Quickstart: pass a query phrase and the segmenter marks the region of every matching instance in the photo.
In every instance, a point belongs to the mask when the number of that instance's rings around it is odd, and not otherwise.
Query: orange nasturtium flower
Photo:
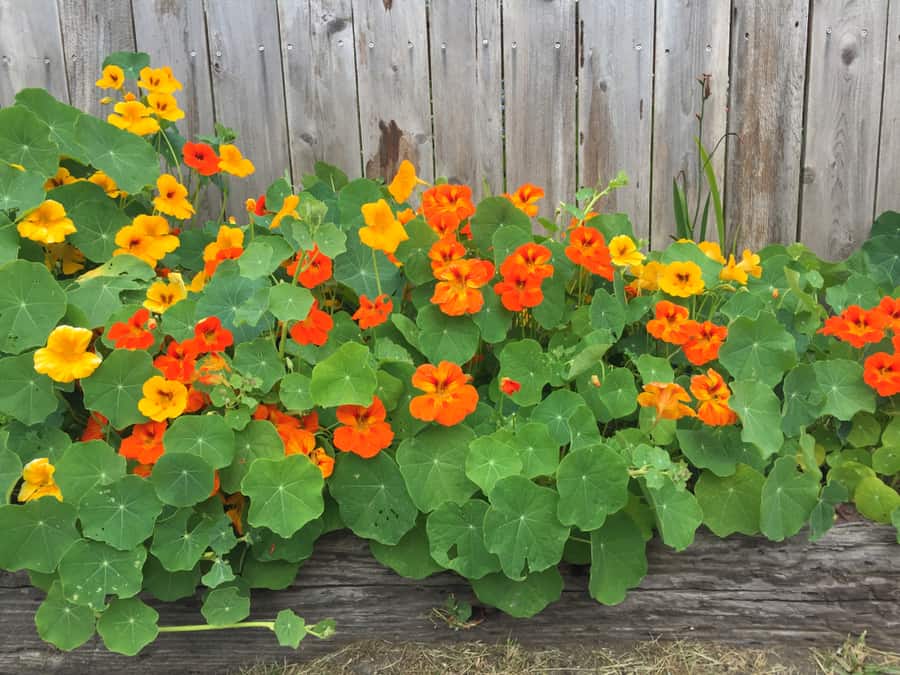
[[[323,478],[328,478],[333,474],[335,459],[322,448],[318,447],[311,451],[308,456],[309,460],[319,468],[322,474]]]
[[[359,309],[350,317],[359,324],[359,328],[364,330],[375,327],[384,323],[388,318],[393,309],[393,303],[390,297],[385,294],[381,294],[373,300],[369,300],[364,294],[359,297]]]
[[[158,211],[181,220],[187,219],[194,215],[195,211],[187,196],[188,192],[187,188],[179,183],[175,177],[169,174],[161,174],[156,183],[159,194],[153,201],[153,205]]]
[[[158,121],[152,117],[152,110],[139,101],[123,101],[115,104],[113,113],[108,115],[107,122],[120,129],[125,130],[140,136],[144,136],[155,133],[160,129]]]
[[[637,401],[641,407],[655,407],[657,420],[662,419],[676,420],[686,416],[696,416],[696,412],[685,403],[690,403],[690,397],[683,387],[674,383],[665,383],[653,382],[644,385],[642,393],[638,394]]]
[[[152,466],[164,454],[163,437],[167,427],[167,421],[152,421],[147,423],[135,424],[130,435],[122,439],[118,452],[123,457],[134,460],[141,464]]]
[[[430,188],[423,193],[421,203],[421,210],[428,225],[441,237],[456,231],[461,222],[475,214],[475,207],[472,201],[472,191],[468,186],[462,185],[440,184]]]
[[[65,242],[62,243],[50,244],[45,245],[45,263],[51,271],[59,264],[63,274],[68,275],[74,274],[84,268],[85,256],[79,249]]]
[[[479,399],[477,391],[469,382],[471,378],[463,372],[457,364],[447,361],[441,361],[438,365],[424,364],[418,367],[412,377],[412,385],[426,393],[415,397],[410,401],[409,409],[412,416],[423,421],[434,421],[444,426],[452,426],[459,423],[476,409]]]
[[[553,267],[549,262],[552,256],[550,249],[537,243],[530,242],[517,247],[504,261],[500,267],[500,272],[504,277],[512,274],[514,270],[524,269],[528,276],[540,280],[551,277],[554,271]]]
[[[583,225],[572,228],[569,233],[569,243],[565,250],[566,256],[576,264],[582,266],[590,272],[608,280],[613,281],[613,271],[611,255],[602,233],[595,228]]]
[[[171,122],[175,122],[185,117],[184,113],[178,106],[177,100],[172,94],[158,93],[150,93],[147,97],[147,103],[153,114],[160,118]]]
[[[238,177],[245,177],[251,174],[256,170],[251,160],[245,158],[237,147],[231,144],[222,144],[219,148],[219,159],[218,168],[225,172]]]
[[[54,200],[45,200],[37,207],[28,213],[17,225],[18,233],[23,237],[44,244],[62,243],[67,235],[76,232],[76,227],[71,219],[67,217],[66,211],[62,204]]]
[[[106,436],[106,427],[109,422],[107,418],[100,413],[95,411],[91,412],[84,429],[79,439],[82,443],[92,440],[104,440]]]
[[[70,171],[66,167],[59,166],[54,176],[47,179],[44,184],[44,190],[47,191],[73,183],[78,182],[78,179],[71,175]]]
[[[154,359],[153,365],[164,374],[166,379],[179,381],[185,384],[191,383],[194,379],[197,355],[187,340],[180,343],[173,340],[169,345],[165,354],[161,354]]]
[[[206,176],[210,176],[219,172],[219,158],[212,147],[205,143],[200,143],[186,142],[182,149],[182,153],[185,164],[196,171],[201,175]]]
[[[138,310],[125,322],[116,322],[111,325],[107,334],[108,339],[113,341],[116,349],[140,350],[150,347],[154,341],[154,337],[152,331],[156,326],[147,309],[143,308]]]
[[[418,178],[416,174],[414,165],[408,160],[404,159],[399,166],[396,175],[388,187],[388,191],[397,203],[400,204],[407,201],[414,190],[417,184],[427,185],[427,183]]]
[[[682,345],[685,356],[693,365],[699,366],[717,358],[719,351],[727,336],[727,327],[717,325],[709,321],[699,323],[690,320],[681,328],[686,339]]]
[[[167,281],[160,280],[156,281],[148,288],[143,306],[149,310],[158,314],[162,314],[174,305],[187,297],[187,290],[184,284],[180,273],[172,273],[168,275]]]
[[[184,349],[195,354],[214,353],[220,353],[233,344],[233,334],[227,329],[222,327],[220,319],[214,315],[204,319],[196,324],[194,328],[195,337],[184,342]]]
[[[113,256],[127,254],[137,257],[153,267],[167,254],[177,249],[180,243],[178,237],[170,233],[170,227],[168,222],[163,216],[142,214],[135,217],[131,224],[120,229],[115,236],[115,243],[119,248],[113,252]]]
[[[269,226],[272,229],[278,228],[285,217],[291,217],[299,220],[299,214],[296,210],[299,204],[300,199],[299,195],[290,194],[285,197],[281,206],[274,216]]]
[[[884,352],[877,352],[866,358],[864,365],[864,371],[863,376],[864,382],[877,392],[881,396],[887,397],[900,393],[900,353],[889,354]],[[897,340],[895,337],[895,348]]]
[[[840,315],[829,317],[826,321],[824,327],[817,332],[822,334],[834,336],[843,341],[848,343],[857,348],[863,348],[866,344],[880,342],[884,337],[884,330],[888,323],[888,317],[877,309],[871,310],[864,310],[858,305],[849,305]]]
[[[416,216],[415,212],[411,208],[407,208],[397,213],[397,218],[404,226],[415,218]]]
[[[431,302],[439,306],[442,312],[449,316],[460,316],[464,314],[474,314],[480,311],[485,300],[479,289],[488,284],[494,275],[494,265],[487,260],[473,259],[459,259],[446,264],[436,276],[438,280]]]
[[[335,448],[344,452],[351,452],[363,458],[371,458],[390,445],[394,438],[394,434],[389,423],[385,421],[386,417],[386,410],[384,404],[378,397],[374,397],[372,403],[368,406],[354,405],[344,405],[337,407],[336,418],[343,425],[334,430],[333,441]]]
[[[645,258],[645,255],[639,251],[634,241],[628,235],[617,235],[610,240],[608,247],[613,264],[617,266],[632,266],[641,264]]]
[[[872,310],[882,314],[886,320],[886,328],[892,331],[896,334],[900,334],[900,299],[896,299],[889,296],[885,296],[881,300],[878,306]]]
[[[494,285],[494,292],[499,296],[504,307],[510,311],[519,312],[531,307],[535,307],[541,304],[544,298],[541,283],[542,279],[528,273],[523,265],[510,270],[509,274],[504,275],[503,280]]]
[[[726,260],[723,255],[719,243],[715,242],[705,241],[697,244],[698,248],[709,258],[723,265],[726,265]]]
[[[513,204],[527,215],[533,217],[537,215],[539,207],[536,203],[546,195],[543,189],[530,183],[524,183],[517,188],[513,193],[506,193],[502,195],[513,203]]]
[[[48,496],[55,497],[58,501],[63,501],[63,496],[53,477],[55,468],[46,457],[32,459],[23,468],[22,476],[24,481],[19,490],[17,500],[22,503]]]
[[[436,278],[449,263],[463,258],[466,254],[466,250],[464,246],[452,236],[448,236],[435,241],[432,245],[429,250],[428,256],[431,262],[431,268]]]
[[[161,422],[169,418],[176,418],[184,412],[187,405],[188,394],[186,386],[180,382],[173,380],[169,380],[161,376],[154,376],[146,380],[142,387],[143,396],[138,403],[138,409],[144,415],[154,421]]]
[[[142,68],[139,74],[138,86],[150,92],[155,93],[171,94],[178,90],[182,90],[182,85],[174,76],[172,69],[168,65],[160,68],[155,68],[146,67]]]
[[[61,325],[53,329],[48,338],[46,347],[38,349],[34,354],[33,359],[36,372],[48,375],[52,379],[58,382],[70,382],[90,376],[101,363],[101,357],[96,353],[87,351],[93,334],[90,329]]]
[[[683,330],[689,319],[688,309],[668,301],[661,301],[656,304],[655,311],[655,318],[647,322],[647,332],[655,338],[671,344],[681,345],[688,339]]]
[[[108,197],[113,198],[117,198],[125,194],[122,190],[120,190],[114,180],[101,170],[96,170],[87,180],[90,182],[97,185],[102,188]]]
[[[735,281],[744,286],[748,280],[748,276],[760,277],[762,273],[762,269],[760,265],[760,256],[752,253],[749,249],[745,249],[742,254],[742,258],[741,262],[736,262],[733,254],[729,256],[728,262],[721,271],[719,276],[722,281]]]
[[[713,426],[720,426],[729,425],[737,422],[737,414],[729,407],[728,402],[731,396],[731,391],[721,375],[713,369],[708,369],[706,373],[691,377],[690,391],[698,401],[697,414],[698,418],[708,425]]]
[[[332,259],[327,256],[319,250],[316,244],[313,249],[299,252],[296,257],[286,268],[288,275],[293,278],[297,274],[298,264],[301,270],[297,278],[300,284],[306,288],[311,289],[316,287],[330,279],[333,273]]]
[[[238,259],[243,252],[244,231],[239,228],[235,228],[225,225],[221,225],[218,231],[216,240],[206,245],[203,252],[203,259],[205,263],[204,272],[207,279],[213,275],[219,263],[227,259]]]
[[[702,293],[705,287],[701,269],[696,263],[689,261],[676,261],[669,264],[659,271],[658,282],[660,289],[670,295],[677,297],[688,297]]]
[[[502,377],[500,383],[500,389],[506,396],[511,396],[521,390],[521,383],[508,377]]]
[[[329,314],[319,309],[317,299],[313,304],[308,315],[304,320],[296,322],[290,329],[290,335],[298,344],[305,345],[312,344],[316,346],[323,346],[328,338],[328,334],[333,327],[333,319]]]
[[[96,87],[104,89],[112,89],[117,90],[121,89],[125,81],[125,77],[123,69],[119,66],[110,64],[103,68],[101,78],[94,83]]]
[[[394,254],[401,242],[409,239],[408,234],[402,224],[395,217],[388,204],[383,198],[375,202],[362,205],[361,210],[366,225],[358,230],[361,242],[370,248],[389,254]]]

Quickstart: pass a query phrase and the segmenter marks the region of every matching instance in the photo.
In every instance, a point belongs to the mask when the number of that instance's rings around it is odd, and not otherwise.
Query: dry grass
[[[850,640],[834,651],[737,648],[728,646],[684,641],[653,641],[629,645],[627,649],[572,647],[553,649],[527,648],[514,643],[495,645],[464,643],[448,645],[427,645],[411,643],[359,642],[306,664],[266,664],[242,671],[242,675],[395,675],[411,673],[429,675],[520,675],[546,673],[556,675],[590,673],[598,675],[724,675],[728,674],[775,675],[826,673],[830,675],[900,675],[900,655],[879,651],[866,646],[864,637]]]

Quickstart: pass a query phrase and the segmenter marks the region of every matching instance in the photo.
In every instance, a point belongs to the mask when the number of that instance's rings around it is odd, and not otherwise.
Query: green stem
[[[590,545],[591,541],[590,540],[575,536],[570,536],[569,539],[582,543]]]
[[[161,626],[157,629],[160,633],[171,632],[171,633],[216,630],[251,628],[264,628],[274,631],[275,621],[247,621],[232,624],[218,625],[199,624],[178,626]]]
[[[160,130],[160,134],[165,141],[171,153],[173,158],[176,162],[175,166],[180,184],[184,185],[183,175],[181,168],[181,162],[177,160],[179,159],[166,133],[162,130]]]
[[[374,248],[371,248],[374,272],[376,280],[378,295],[382,295],[382,289],[378,267],[376,253]]]
[[[222,224],[224,220],[225,213],[227,200],[228,199],[229,191],[227,184],[226,184],[222,194],[222,202],[220,211],[218,219],[218,224]]]

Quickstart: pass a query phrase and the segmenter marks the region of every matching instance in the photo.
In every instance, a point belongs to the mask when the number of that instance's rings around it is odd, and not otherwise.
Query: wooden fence
[[[827,258],[843,257],[864,240],[875,213],[900,207],[900,0],[289,0],[0,0],[0,104],[8,104],[19,88],[42,85],[62,99],[100,114],[99,91],[93,88],[104,56],[114,50],[148,51],[156,64],[170,64],[186,86],[179,96],[188,115],[184,128],[189,137],[211,130],[214,120],[234,127],[258,168],[235,206],[289,168],[297,182],[316,160],[326,160],[356,175],[390,176],[401,158],[411,158],[423,177],[444,176],[498,192],[527,180],[546,188],[545,216],[581,185],[604,181],[623,168],[632,179],[604,208],[629,212],[639,234],[659,246],[674,232],[670,183],[683,171],[691,192],[697,177],[694,144],[698,98],[697,76],[711,74],[712,94],[706,107],[702,140],[710,148],[727,132],[733,133],[713,159],[731,229],[740,227],[742,242],[752,246],[799,239]]]

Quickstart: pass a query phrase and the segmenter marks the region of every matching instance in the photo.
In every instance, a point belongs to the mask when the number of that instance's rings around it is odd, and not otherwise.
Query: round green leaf
[[[872,520],[883,523],[891,523],[891,513],[900,506],[900,494],[877,477],[870,476],[862,479],[857,485],[853,496],[855,505],[863,515]]]
[[[513,433],[507,430],[499,430],[489,435],[481,436],[469,442],[469,450],[465,460],[465,475],[487,495],[491,492],[498,480],[508,476],[519,474],[522,469],[518,439]]]
[[[539,343],[533,340],[527,339],[507,343],[499,354],[500,366],[499,378],[507,377],[520,383],[521,389],[510,397],[519,406],[530,406],[541,402],[543,388],[550,381],[551,373],[546,357]]]
[[[628,486],[630,479],[626,462],[612,449],[599,445],[594,447],[585,447],[570,453],[560,462],[557,474],[557,489],[559,493],[558,516],[563,524],[577,527],[585,532],[600,528],[607,517],[623,508],[628,500]]]
[[[719,352],[719,360],[735,380],[750,380],[773,386],[780,382],[784,373],[795,365],[797,360],[797,350],[794,337],[786,331],[781,322],[770,312],[765,312],[754,318],[743,316],[732,321],[728,327],[728,337]]]
[[[370,550],[378,562],[404,577],[419,580],[427,577],[443,569],[432,559],[426,533],[424,520],[420,519],[419,523],[412,529],[407,532],[396,545],[389,546],[376,541],[370,541]]]
[[[180,599],[192,597],[194,595],[201,576],[199,565],[187,571],[171,572],[165,569],[156,557],[149,555],[146,560],[143,570],[143,589],[160,601],[173,602]]]
[[[235,453],[235,442],[234,433],[222,416],[214,413],[204,415],[185,415],[177,418],[166,431],[163,437],[163,443],[166,453],[184,453],[199,456],[214,468],[219,469],[229,466],[233,461]]]
[[[253,339],[271,326],[271,319],[262,318],[266,309],[265,302],[268,296],[269,283],[267,279],[250,279],[240,276],[237,264],[226,260],[219,265],[214,276],[206,286],[196,302],[196,317],[218,316],[223,326],[233,333],[235,345]]]
[[[332,354],[314,366],[309,390],[316,404],[323,407],[333,407],[343,405],[371,405],[377,385],[376,374],[370,364],[370,351],[362,344],[348,342],[342,345]]]
[[[483,533],[484,518],[489,506],[485,501],[474,499],[461,505],[445,502],[428,516],[427,525],[427,533],[431,556],[442,567],[452,570],[469,579],[477,579],[501,570],[499,559],[485,548]]]
[[[692,429],[680,428],[675,431],[680,450],[694,467],[708,470],[720,477],[729,476],[734,473],[737,462],[748,461],[748,452],[758,457],[758,453],[753,446],[745,445],[741,440],[741,431],[735,425],[714,427],[702,424]]]
[[[674,381],[674,372],[670,362],[666,359],[648,354],[641,354],[634,362],[637,368],[642,381],[644,383],[658,382],[667,383]]]
[[[647,573],[646,544],[640,529],[624,511],[611,515],[601,527],[591,533],[591,564],[589,590],[591,597],[605,605],[614,605],[624,601],[627,590],[638,586]]]
[[[215,519],[196,517],[193,509],[183,508],[160,520],[157,524],[150,551],[159,561],[165,570],[172,572],[192,570],[210,545],[217,531],[217,524]]]
[[[324,482],[321,472],[306,456],[292,455],[277,459],[257,459],[251,465],[241,484],[241,491],[250,498],[249,523],[254,526],[267,528],[283,537],[289,537],[310,521],[322,514],[324,507],[322,493]]]
[[[131,222],[131,218],[117,206],[117,202],[109,198],[101,187],[86,181],[79,181],[52,190],[47,197],[61,203],[78,230],[70,236],[71,243],[79,248],[89,260],[100,263],[105,262],[111,258],[116,247],[115,237],[119,230]]]
[[[42,639],[65,651],[70,651],[80,646],[93,636],[95,629],[95,618],[94,613],[90,608],[73,604],[65,599],[59,581],[54,581],[46,597],[39,607],[35,615],[35,623],[38,633]]]
[[[159,174],[159,156],[147,140],[132,133],[115,127],[103,120],[85,114],[78,118],[75,125],[75,133],[78,144],[83,148],[89,164],[103,171],[115,181],[120,189],[128,193],[139,193],[145,186],[154,184]]]
[[[313,304],[314,298],[308,289],[283,282],[269,289],[269,309],[279,321],[301,321],[306,318]]]
[[[824,403],[824,396],[819,388],[812,364],[801,363],[789,371],[785,377],[783,387],[783,397],[784,401],[783,410],[782,428],[785,433],[791,436],[796,436],[810,424],[819,418],[822,414],[822,407]]]
[[[551,436],[560,446],[572,443],[573,437],[570,421],[577,410],[586,406],[584,399],[576,393],[568,389],[557,389],[535,407],[530,417],[530,421],[545,424]]]
[[[291,585],[296,576],[301,563],[276,560],[277,561],[262,562],[252,558],[247,558],[241,570],[241,579],[252,588],[265,588],[271,590],[281,590]]]
[[[599,387],[594,386],[590,381],[590,374],[580,379],[578,389],[596,415],[598,420],[603,423],[630,415],[636,410],[638,393],[633,373],[627,368],[614,367],[606,370]]]
[[[839,420],[848,421],[857,413],[862,411],[871,413],[875,411],[876,394],[863,380],[863,366],[858,362],[842,359],[832,359],[812,363],[819,389],[824,396],[824,403],[822,407],[822,414],[832,415]]]
[[[279,387],[279,398],[285,409],[289,411],[304,412],[313,408],[315,404],[310,393],[311,377],[302,373],[294,372],[286,375],[281,381]]]
[[[0,162],[0,211],[18,210],[22,214],[40,205],[45,199],[44,185],[45,179],[41,174],[29,171],[21,171],[5,163]]]
[[[498,608],[511,616],[519,618],[527,618],[535,615],[560,598],[563,587],[563,580],[558,570],[554,567],[543,571],[532,573],[520,580],[512,580],[502,574],[496,573],[472,581],[472,588],[480,601]]]
[[[900,473],[900,447],[896,446],[882,446],[874,451],[872,458],[872,468],[878,473],[887,476],[892,476],[897,473]]]
[[[202,605],[201,612],[209,625],[214,626],[223,626],[240,622],[250,615],[250,597],[242,594],[239,589],[233,586],[213,589],[209,592]]]
[[[682,550],[688,547],[693,541],[695,532],[703,520],[703,513],[694,495],[684,488],[674,484],[671,479],[666,478],[660,488],[647,488],[653,506],[658,528],[662,537],[663,542],[676,550]]]
[[[76,505],[81,501],[82,497],[96,487],[109,485],[126,476],[126,459],[117,454],[113,448],[103,441],[95,440],[82,443],[71,444],[56,463],[54,477],[66,501]]]
[[[235,433],[235,458],[229,466],[221,469],[219,474],[222,488],[230,493],[240,491],[240,484],[248,471],[254,460],[261,458],[276,459],[284,456],[284,444],[276,429],[272,423],[265,420],[251,420],[244,429]]]
[[[43,421],[56,410],[59,402],[55,393],[52,380],[47,376],[36,372],[34,368],[34,352],[28,352],[21,355],[0,359],[0,379],[4,384],[0,397],[0,413],[13,417],[27,425],[32,425]]]
[[[294,612],[286,609],[281,611],[277,614],[274,629],[279,645],[285,647],[298,648],[300,643],[306,635],[305,621]]]
[[[8,164],[17,164],[46,178],[55,174],[59,160],[59,149],[54,142],[50,140],[50,131],[46,124],[30,111],[17,105],[0,109],[0,160]]]
[[[446,502],[464,504],[476,490],[476,486],[466,476],[465,464],[468,445],[476,436],[466,425],[457,425],[453,427],[430,427],[415,437],[404,440],[397,449],[396,459],[410,496],[418,509],[426,514]]]
[[[500,343],[504,341],[512,324],[513,313],[503,307],[500,297],[494,293],[489,292],[483,293],[484,299],[484,305],[478,313],[471,317],[480,331],[481,339],[490,344]],[[430,267],[427,273],[431,274]]]
[[[236,348],[232,366],[243,376],[252,378],[258,381],[258,385],[253,388],[264,393],[269,391],[285,374],[284,364],[271,340],[262,338],[239,344]]]
[[[157,623],[159,615],[156,611],[137,598],[130,598],[123,600],[114,600],[101,616],[97,624],[97,630],[108,650],[129,656],[134,656],[156,639],[159,631]]]
[[[199,456],[183,453],[162,454],[153,468],[150,481],[158,497],[163,503],[178,507],[191,506],[209,498],[213,490],[214,482],[214,470],[206,460]]]
[[[601,288],[595,291],[590,306],[590,315],[591,325],[595,328],[608,330],[617,340],[621,335],[626,323],[625,306],[616,296]]]
[[[335,280],[349,287],[358,295],[365,295],[372,299],[380,293],[374,270],[376,264],[381,284],[381,292],[391,295],[401,286],[401,277],[399,269],[383,254],[372,250],[361,242],[358,235],[354,233],[346,241],[346,252],[335,258],[333,270]],[[357,218],[361,219],[361,212],[357,209]]]
[[[742,424],[741,440],[755,445],[761,452],[764,458],[776,453],[780,450],[784,439],[781,429],[781,407],[779,399],[770,386],[756,379],[731,383],[732,395],[729,405],[739,417]]]
[[[18,354],[28,349],[44,345],[49,334],[66,312],[66,295],[44,264],[17,260],[0,266],[0,351],[11,354]]]
[[[795,457],[782,457],[776,461],[765,482],[762,491],[760,517],[760,529],[765,536],[774,541],[781,541],[797,533],[806,521],[818,500],[819,492],[819,481],[813,474],[798,472]]]
[[[97,485],[84,494],[79,505],[78,514],[86,537],[107,543],[120,550],[132,549],[152,535],[155,523],[163,507],[149,482],[139,476],[127,475],[108,485]]]
[[[0,504],[7,504],[11,502],[12,491],[21,477],[23,465],[21,460],[18,455],[7,448],[0,446]]]
[[[142,583],[142,568],[146,558],[147,552],[143,545],[128,551],[120,551],[100,542],[80,540],[69,548],[59,564],[59,576],[66,599],[70,602],[97,610],[103,609],[107,595],[115,595],[120,598],[132,597],[141,591]]]
[[[516,431],[516,440],[522,462],[521,474],[528,478],[553,475],[557,468],[559,461],[560,447],[550,435],[545,424],[530,422],[523,425],[519,425]]]
[[[322,518],[318,518],[309,522],[289,538],[283,538],[264,528],[253,529],[251,554],[259,561],[267,561],[280,560],[290,562],[300,562],[309,558],[312,554],[316,541],[323,531],[324,527]]]
[[[473,322],[472,317],[464,316],[454,317],[444,314],[439,307],[430,304],[418,311],[416,322],[420,330],[419,339],[424,355],[433,363],[445,360],[459,364],[463,364],[470,360],[477,350],[480,338],[478,326]]]
[[[75,526],[75,509],[71,504],[63,503],[51,497],[45,497],[22,504],[0,504],[0,520],[3,524],[3,544],[0,548],[0,568],[10,571],[26,569],[44,573],[53,573],[66,551],[80,538]]]
[[[753,535],[759,533],[761,496],[765,479],[761,473],[744,464],[738,464],[735,471],[732,475],[721,477],[709,471],[703,471],[695,486],[695,495],[703,512],[703,523],[717,536],[723,538],[737,532],[748,535]]]
[[[133,424],[145,422],[147,418],[138,410],[138,401],[143,397],[142,386],[149,379],[160,374],[153,366],[151,356],[146,351],[115,350],[106,358],[92,375],[81,382],[84,392],[84,404],[87,409],[99,412],[107,417],[113,428],[122,429]]]

